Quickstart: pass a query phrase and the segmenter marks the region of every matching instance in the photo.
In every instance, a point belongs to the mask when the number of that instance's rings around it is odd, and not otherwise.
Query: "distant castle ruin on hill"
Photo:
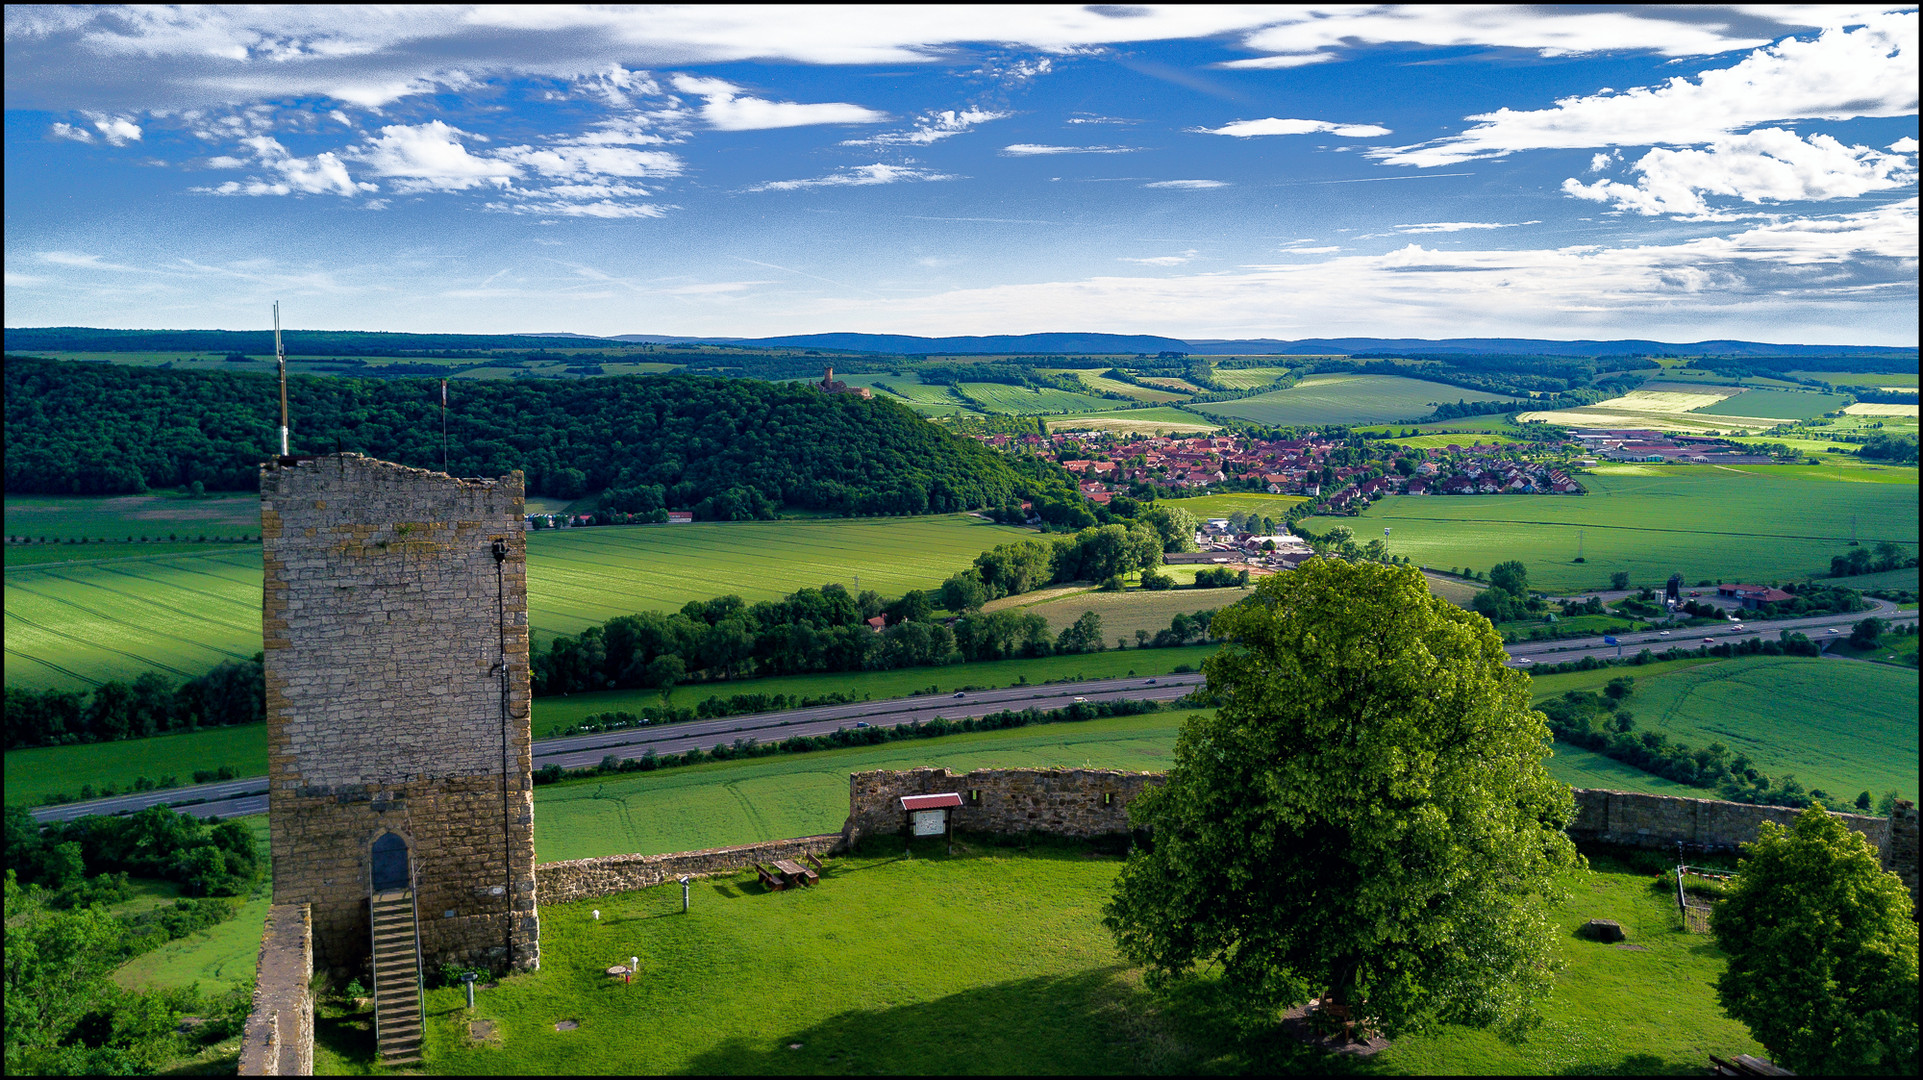
[[[848,394],[857,396],[863,399],[869,399],[873,397],[872,391],[864,387],[851,387],[846,382],[835,380],[832,365],[825,367],[824,378],[817,383],[811,384],[819,391],[829,394]]]

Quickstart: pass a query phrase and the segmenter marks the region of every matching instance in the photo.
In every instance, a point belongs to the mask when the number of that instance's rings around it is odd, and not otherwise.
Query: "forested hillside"
[[[448,412],[448,469],[456,475],[489,476],[524,469],[530,493],[568,499],[603,492],[607,508],[634,513],[683,506],[713,518],[764,516],[781,504],[851,514],[943,512],[1008,504],[1021,498],[1080,503],[1070,477],[1051,465],[1011,461],[969,440],[956,438],[889,400],[825,395],[800,385],[676,375],[455,383]],[[183,372],[10,357],[5,360],[5,482],[8,493],[126,493],[200,483],[208,490],[251,490],[276,437],[277,395],[271,376]],[[289,394],[295,452],[358,451],[404,464],[440,469],[442,462],[439,386],[435,380],[289,377]]]

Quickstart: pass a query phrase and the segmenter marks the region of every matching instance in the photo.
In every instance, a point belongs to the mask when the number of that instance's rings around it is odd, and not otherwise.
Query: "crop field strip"
[[[124,540],[129,536],[159,539],[172,533],[189,536],[257,536],[260,531],[259,502],[257,494],[209,496],[201,499],[152,495],[95,497],[51,496],[9,496],[4,499],[7,534],[62,539]]]
[[[1090,395],[1047,388],[1031,388],[999,383],[961,383],[958,388],[962,395],[985,411],[1020,415],[1089,412],[1115,408],[1115,401]]]
[[[1142,401],[1159,404],[1184,400],[1188,395],[1177,391],[1152,389],[1109,378],[1102,374],[1103,369],[1096,371],[1069,369],[1077,379],[1094,390],[1114,392]]]
[[[1827,382],[1835,386],[1852,387],[1875,387],[1889,389],[1896,388],[1914,390],[1918,387],[1919,377],[1917,373],[1869,373],[1814,371],[1799,371],[1789,372],[1797,377],[1811,378]]]
[[[1239,390],[1254,389],[1268,385],[1287,374],[1292,369],[1281,367],[1223,368],[1218,366],[1213,369],[1214,380],[1229,388]]]
[[[1212,415],[1241,418],[1265,424],[1361,424],[1412,420],[1433,412],[1436,403],[1514,401],[1518,408],[1527,408],[1528,400],[1400,376],[1324,374],[1307,377],[1293,387],[1226,402],[1198,403],[1191,408]]]
[[[1840,408],[1849,402],[1840,396],[1803,391],[1768,389],[1748,389],[1741,393],[1693,411],[1699,415],[1730,415],[1791,420],[1809,419]]]
[[[1188,435],[1218,431],[1220,425],[1201,415],[1173,406],[1152,406],[1138,409],[1110,408],[1105,411],[1050,417],[1045,418],[1050,431],[1104,430],[1146,434],[1161,432]]]

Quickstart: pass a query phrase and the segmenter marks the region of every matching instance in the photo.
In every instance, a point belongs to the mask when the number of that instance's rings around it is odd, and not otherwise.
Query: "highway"
[[[812,736],[864,725],[887,726],[942,717],[956,720],[1008,710],[1063,708],[1074,701],[1176,700],[1203,683],[1199,672],[1003,688],[940,696],[930,695],[830,705],[539,740],[534,743],[534,767],[576,768],[599,764],[607,755],[637,759],[651,749],[658,757],[748,739],[774,743],[795,736]],[[1744,624],[1690,628],[1620,634],[1617,645],[1605,644],[1601,637],[1519,642],[1509,645],[1510,665],[1525,670],[1538,664],[1634,656],[1645,648],[1659,653],[1673,646],[1685,650],[1751,638],[1775,639],[1783,629],[1802,631],[1820,646],[1846,636],[1855,622],[1872,615],[1897,623],[1915,623],[1918,612],[1902,612],[1887,601],[1873,600],[1874,611]],[[172,805],[180,812],[214,819],[263,813],[267,810],[267,778],[263,776],[32,809],[36,821],[64,821],[86,815],[124,813],[159,805]]]

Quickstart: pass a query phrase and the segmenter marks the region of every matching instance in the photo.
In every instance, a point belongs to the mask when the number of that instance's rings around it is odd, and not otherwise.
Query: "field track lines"
[[[70,670],[39,657],[19,652],[10,648],[4,650],[7,655],[23,661],[28,661],[71,678],[93,686],[99,686],[102,681]]]
[[[754,828],[756,835],[766,835],[769,831],[769,825],[757,805],[740,791],[741,781],[730,781],[721,785],[727,794],[738,804]]]
[[[150,664],[186,678],[194,677],[192,673],[179,669],[147,656],[142,656],[54,629],[17,614],[9,613],[8,618],[32,627],[38,631],[96,649],[117,654],[142,664]],[[200,646],[211,651],[222,652],[237,659],[241,656],[209,646]]]
[[[249,632],[252,628],[252,621],[236,625],[200,612],[189,613],[160,600],[103,584],[97,581],[61,578],[69,583],[122,598],[134,605],[144,605],[170,617],[182,617],[241,633]],[[180,636],[139,625],[103,611],[98,611],[77,601],[44,593],[23,585],[14,585],[21,591],[86,612],[102,619],[135,629],[146,629],[166,637]],[[189,588],[166,585],[165,587],[215,600],[222,604],[237,604],[234,599]]]

